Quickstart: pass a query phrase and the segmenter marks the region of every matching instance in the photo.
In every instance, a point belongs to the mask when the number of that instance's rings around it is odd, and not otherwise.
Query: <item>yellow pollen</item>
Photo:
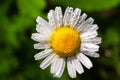
[[[54,52],[61,57],[69,57],[74,55],[79,50],[81,42],[80,35],[77,31],[72,28],[65,26],[58,28],[52,33],[50,40],[50,44]]]

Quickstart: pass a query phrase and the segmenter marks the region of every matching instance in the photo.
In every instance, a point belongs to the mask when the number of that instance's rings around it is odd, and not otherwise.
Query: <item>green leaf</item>
[[[44,9],[46,4],[45,5],[45,0],[18,0],[17,3],[18,7],[20,11],[20,13],[30,16],[35,17],[39,15],[42,9],[43,10]]]
[[[108,29],[103,37],[103,42],[104,46],[112,45],[116,45],[119,44],[120,39],[119,34],[119,32],[113,27],[115,26],[112,27]]]
[[[51,4],[61,5],[65,6],[78,7],[87,11],[91,11],[89,12],[96,11],[103,10],[111,8],[117,6],[119,4],[120,0],[108,0],[110,1],[106,0],[49,0]]]

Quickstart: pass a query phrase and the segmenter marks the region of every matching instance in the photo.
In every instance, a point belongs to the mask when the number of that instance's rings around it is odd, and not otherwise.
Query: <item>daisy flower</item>
[[[34,41],[39,42],[35,44],[34,43],[34,48],[36,49],[40,49],[44,50],[38,53],[34,56],[35,60],[39,60],[43,58],[45,58],[40,65],[40,68],[44,69],[50,66],[50,72],[54,75],[52,76],[60,78],[64,72],[65,66],[67,66],[67,70],[70,77],[72,78],[76,78],[76,73],[80,74],[84,73],[84,71],[83,66],[84,66],[88,69],[90,69],[93,65],[89,58],[86,56],[95,57],[95,58],[99,57],[99,54],[97,52],[99,49],[98,43],[99,45],[101,42],[101,38],[96,36],[98,35],[97,31],[98,27],[97,24],[93,24],[94,20],[92,17],[91,17],[87,19],[87,14],[83,13],[81,16],[81,10],[78,8],[77,7],[74,11],[72,7],[67,7],[63,16],[62,12],[61,7],[56,7],[55,10],[50,10],[48,14],[48,22],[46,21],[42,18],[38,16],[36,20],[37,22],[36,29],[37,33],[33,33],[31,37]]]

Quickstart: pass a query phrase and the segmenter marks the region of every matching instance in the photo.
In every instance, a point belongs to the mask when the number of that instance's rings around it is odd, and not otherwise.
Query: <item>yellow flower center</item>
[[[65,26],[58,28],[52,33],[50,40],[50,44],[54,52],[61,57],[69,57],[74,55],[79,50],[81,42],[80,38],[80,34],[75,30],[72,28]]]

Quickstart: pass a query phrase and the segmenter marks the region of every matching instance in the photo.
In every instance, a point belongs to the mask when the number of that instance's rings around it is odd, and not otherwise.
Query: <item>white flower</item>
[[[34,56],[35,60],[39,60],[40,59],[45,58],[41,64],[40,67],[43,69],[48,68],[46,67],[50,66],[50,71],[54,76],[55,77],[61,77],[64,71],[66,63],[69,76],[72,78],[76,78],[76,72],[80,74],[82,74],[84,71],[82,64],[83,65],[87,68],[90,69],[93,65],[92,63],[87,56],[94,57],[96,58],[100,56],[98,55],[100,54],[96,53],[99,49],[98,43],[99,44],[101,43],[101,39],[100,37],[96,37],[98,34],[96,30],[98,29],[98,25],[94,24],[93,25],[94,19],[90,17],[91,18],[86,19],[87,17],[87,16],[84,12],[81,16],[81,10],[78,8],[77,7],[74,11],[72,7],[67,7],[65,11],[64,16],[62,15],[62,11],[60,7],[56,7],[55,10],[50,10],[48,14],[48,18],[49,22],[45,21],[43,18],[39,17],[36,18],[37,23],[36,27],[37,33],[33,33],[31,37],[31,38],[39,43],[35,44],[34,43],[34,48],[37,49],[45,49]]]

